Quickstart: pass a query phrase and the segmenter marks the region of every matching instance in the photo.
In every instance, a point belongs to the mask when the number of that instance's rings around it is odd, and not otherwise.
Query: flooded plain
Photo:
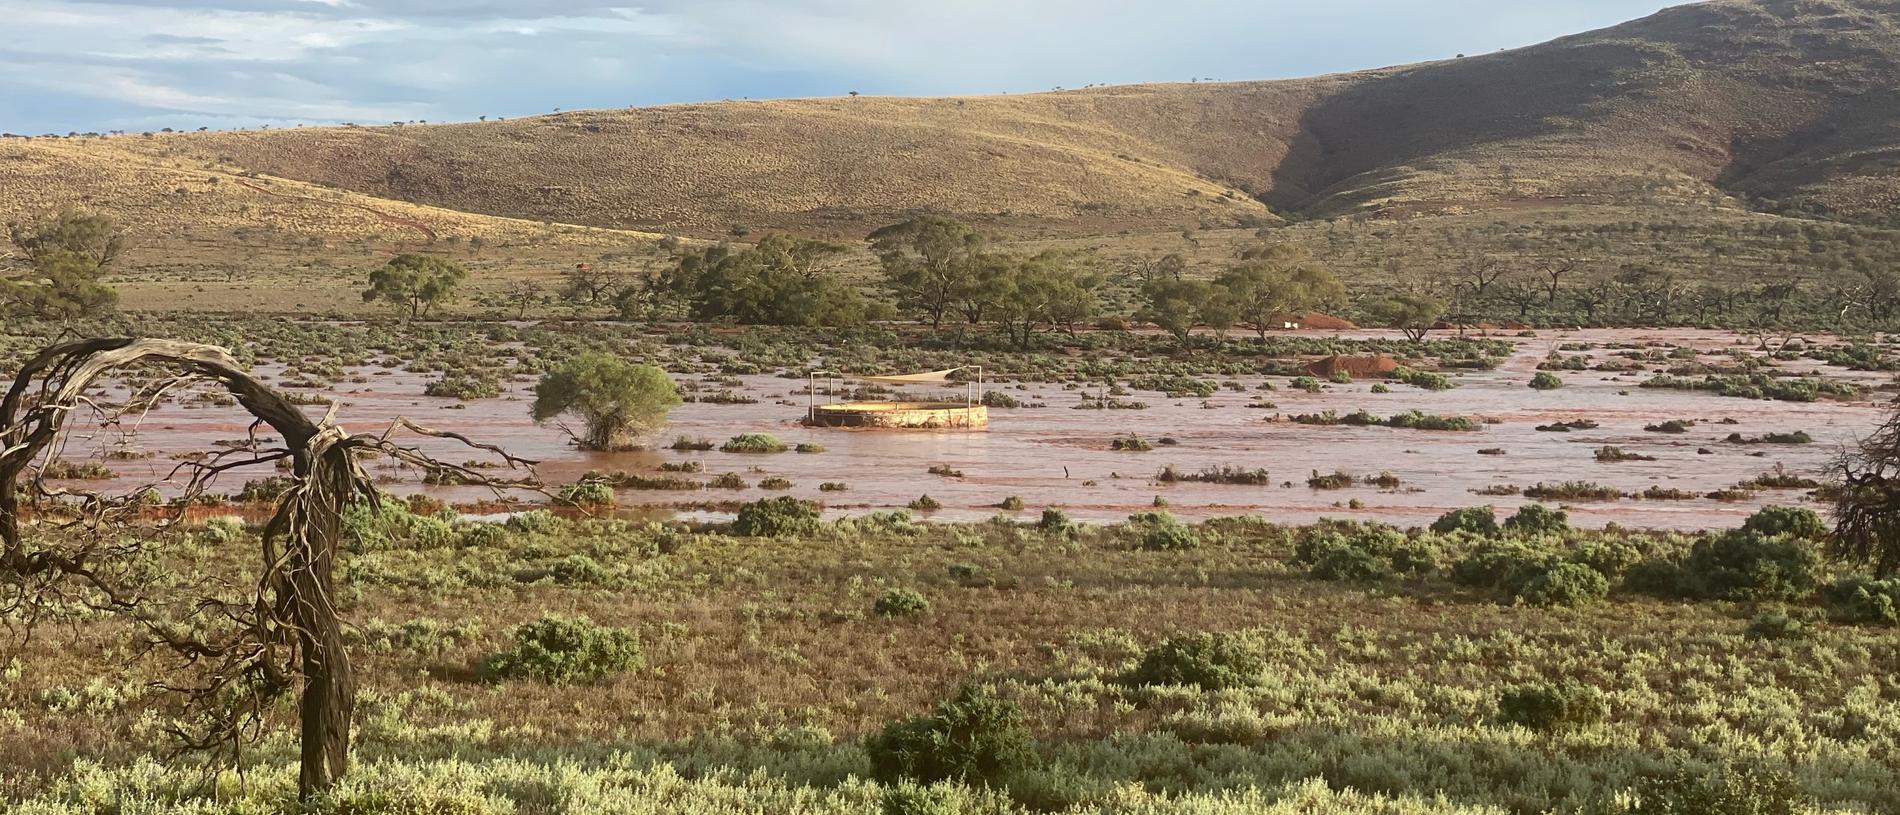
[[[1856,400],[1797,403],[1722,397],[1711,393],[1637,387],[1670,363],[1650,363],[1632,372],[1562,371],[1563,389],[1534,391],[1527,384],[1547,354],[1567,344],[1668,343],[1715,351],[1739,347],[1735,334],[1676,330],[1589,330],[1513,338],[1515,353],[1497,369],[1447,372],[1458,387],[1434,392],[1391,382],[1389,394],[1372,392],[1377,380],[1325,384],[1318,394],[1290,388],[1287,377],[1238,377],[1206,399],[1132,390],[1122,398],[1147,404],[1144,410],[1080,410],[1084,392],[1057,384],[990,383],[1030,407],[992,409],[984,431],[862,430],[803,428],[806,380],[752,375],[708,387],[758,400],[747,404],[688,403],[676,410],[649,450],[609,455],[577,451],[558,427],[536,425],[527,418],[532,382],[510,382],[501,398],[464,402],[421,395],[426,376],[376,368],[349,370],[352,379],[320,393],[340,398],[339,422],[356,433],[376,430],[397,416],[502,445],[516,455],[540,461],[539,474],[549,485],[571,482],[592,469],[660,476],[662,463],[699,462],[703,472],[678,476],[704,482],[721,473],[738,473],[746,489],[620,490],[621,509],[704,518],[724,517],[739,502],[783,493],[822,502],[831,516],[902,508],[926,494],[942,505],[934,520],[971,520],[995,516],[1005,498],[1021,497],[1024,521],[1053,505],[1082,520],[1113,521],[1158,505],[1187,520],[1249,513],[1288,523],[1351,517],[1419,525],[1452,508],[1490,503],[1506,510],[1529,500],[1496,488],[1585,480],[1636,494],[1653,487],[1695,494],[1688,500],[1564,501],[1579,525],[1682,529],[1730,526],[1764,504],[1808,503],[1808,489],[1760,490],[1729,501],[1705,496],[1774,470],[1817,480],[1843,448],[1875,427],[1891,400],[1891,374],[1849,371],[1808,360],[1777,363],[1786,371],[1858,383],[1865,390]],[[122,447],[150,457],[105,461],[120,477],[112,481],[72,482],[88,489],[129,489],[149,482],[174,492],[177,456],[246,437],[249,420],[237,408],[171,403],[151,412],[132,439],[113,432],[77,432],[63,455],[70,462]],[[1471,417],[1480,428],[1471,432],[1296,424],[1287,417],[1329,411],[1387,416],[1408,411]],[[769,432],[789,444],[821,444],[819,453],[746,454],[665,449],[677,435],[718,442],[744,432]],[[494,496],[483,488],[424,486],[417,470],[373,469],[393,492],[423,491],[465,506]],[[1267,469],[1271,484],[1162,483],[1154,476],[1166,466],[1188,474],[1212,467]],[[1726,439],[1799,431],[1814,438],[1809,444],[1742,444]],[[213,489],[235,494],[245,481],[273,474],[264,466],[226,476]],[[1308,476],[1340,471],[1359,479],[1342,489],[1311,489]],[[430,439],[416,445],[457,463],[481,456]],[[1133,434],[1155,445],[1143,453],[1111,450],[1112,440]],[[1598,423],[1594,429],[1550,433],[1537,427],[1580,419]],[[1598,461],[1595,452],[1606,445],[1652,460]],[[1684,433],[1663,433],[1644,429],[1673,419],[1694,422]],[[761,490],[759,482],[773,476],[793,482],[788,489]],[[1398,479],[1381,487],[1363,480],[1383,472]],[[1587,350],[1593,363],[1612,359],[1612,349]],[[827,482],[847,485],[844,491],[820,491]]]

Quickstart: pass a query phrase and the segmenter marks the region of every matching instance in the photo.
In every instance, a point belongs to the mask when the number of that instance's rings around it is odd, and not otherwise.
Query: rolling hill
[[[729,102],[571,112],[503,121],[0,140],[0,219],[18,217],[63,201],[125,214],[134,224],[171,233],[269,228],[394,246],[446,236],[492,235],[637,244],[645,231],[716,237],[780,230],[853,238],[917,210],[948,212],[1017,237],[1062,238],[1271,226],[1311,220],[1461,218],[1488,213],[1529,223],[1587,216],[1619,222],[1692,213],[1699,222],[1766,214],[1900,228],[1900,0],[1715,0],[1668,9],[1645,19],[1514,51],[1300,80],[1119,86],[1023,95],[956,98],[863,97]]]

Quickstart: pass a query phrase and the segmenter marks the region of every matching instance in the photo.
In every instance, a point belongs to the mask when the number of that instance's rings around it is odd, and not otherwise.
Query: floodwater
[[[1589,330],[1515,339],[1518,351],[1498,369],[1451,374],[1459,387],[1434,393],[1394,383],[1389,394],[1371,394],[1372,380],[1330,385],[1317,395],[1290,389],[1282,376],[1271,393],[1257,390],[1261,377],[1238,378],[1247,391],[1221,390],[1206,400],[1135,391],[1123,398],[1147,403],[1146,410],[1076,410],[1081,394],[1058,385],[991,385],[1044,408],[992,409],[987,431],[862,430],[802,428],[805,380],[749,376],[736,391],[759,400],[756,404],[688,404],[677,409],[649,451],[599,455],[576,451],[557,428],[528,421],[529,384],[512,383],[502,398],[463,403],[421,396],[423,376],[374,369],[356,370],[367,382],[338,384],[340,423],[354,432],[378,430],[396,415],[502,445],[516,455],[543,462],[538,471],[550,485],[574,480],[591,468],[657,475],[662,462],[698,461],[705,469],[694,480],[736,471],[751,485],[746,490],[620,491],[621,507],[673,510],[685,517],[723,517],[738,502],[784,493],[823,502],[831,516],[899,508],[927,493],[944,507],[928,517],[939,520],[983,520],[1008,496],[1022,497],[1025,521],[1052,505],[1081,520],[1113,521],[1165,501],[1167,510],[1186,520],[1249,513],[1288,523],[1351,517],[1421,525],[1450,508],[1491,503],[1506,511],[1527,499],[1475,493],[1488,487],[1580,480],[1636,492],[1654,486],[1706,494],[1783,466],[1790,473],[1819,479],[1842,447],[1876,427],[1891,393],[1870,391],[1856,402],[1785,403],[1636,387],[1661,366],[1634,372],[1564,371],[1565,388],[1538,392],[1526,386],[1538,363],[1560,344],[1668,342],[1712,350],[1736,347],[1733,334],[1675,330]],[[177,454],[244,437],[249,419],[236,408],[169,404],[148,415],[131,446],[154,457],[109,463],[121,478],[74,486],[123,488],[164,481]],[[1732,503],[1707,498],[1568,503],[1574,523],[1666,529],[1729,527],[1762,505],[1806,503],[1806,490],[1777,490]],[[1411,410],[1483,418],[1478,432],[1304,426],[1281,420],[1294,414],[1362,410],[1385,416]],[[823,453],[739,454],[663,450],[677,434],[721,441],[743,432],[770,432],[787,443],[820,443]],[[1219,465],[1271,471],[1271,486],[1155,482],[1152,477],[1168,464],[1185,473]],[[465,505],[493,495],[477,487],[423,487],[415,470],[372,469],[395,492],[423,491]],[[1388,471],[1402,481],[1395,489],[1358,483],[1341,490],[1311,490],[1306,477],[1338,470],[1362,477]],[[1804,359],[1781,367],[1887,386],[1889,374],[1847,372]],[[1733,444],[1725,436],[1800,431],[1815,437],[1808,445]],[[118,433],[82,433],[68,444],[67,460],[121,444]],[[456,463],[484,455],[435,440],[418,439],[418,446]],[[213,489],[235,493],[246,479],[272,475],[268,465],[225,476]],[[1593,452],[1606,444],[1656,460],[1599,463]],[[1600,428],[1566,433],[1538,432],[1537,425],[1580,419],[1598,421]],[[1156,445],[1150,452],[1112,452],[1110,440],[1132,433]],[[1687,434],[1646,433],[1643,426],[1673,419],[1695,420]],[[790,490],[764,491],[755,484],[774,475],[794,482]],[[932,465],[947,465],[962,477],[930,475]],[[820,492],[822,482],[843,482],[847,492]],[[1258,399],[1275,403],[1273,410],[1248,407]]]

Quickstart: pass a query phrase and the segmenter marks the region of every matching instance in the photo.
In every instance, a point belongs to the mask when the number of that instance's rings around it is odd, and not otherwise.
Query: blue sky
[[[693,0],[128,0],[97,2],[0,0],[0,130],[19,133],[405,121],[529,115],[554,110],[724,99],[865,94],[937,95],[1035,91],[1100,83],[1283,78],[1412,62],[1521,46],[1646,15],[1668,4],[1654,0]]]

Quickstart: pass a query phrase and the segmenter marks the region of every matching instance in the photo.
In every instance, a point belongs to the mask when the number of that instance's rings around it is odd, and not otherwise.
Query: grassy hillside
[[[127,303],[148,309],[196,305],[200,291],[271,270],[295,273],[268,286],[268,295],[331,301],[383,256],[419,248],[469,259],[480,278],[545,277],[573,263],[650,250],[650,231],[746,240],[776,229],[851,239],[919,210],[949,212],[1014,240],[1085,245],[1110,255],[1164,249],[1216,264],[1261,227],[1313,248],[1348,278],[1374,279],[1392,259],[1439,267],[1474,249],[1538,264],[1557,257],[1608,268],[1636,262],[1691,279],[1827,278],[1891,259],[1900,215],[1900,0],[1717,0],[1529,48],[1404,67],[1290,81],[1138,85],[1025,95],[924,99],[868,97],[708,103],[451,124],[0,140],[0,221],[76,204],[120,216],[138,240]],[[1813,219],[1836,220],[1834,250],[1811,252]]]
[[[733,102],[567,113],[503,122],[185,134],[131,142],[148,155],[227,164],[379,196],[502,216],[632,228],[679,228],[714,234],[735,226],[858,233],[914,209],[942,210],[1003,225],[1054,225],[1073,235],[1124,227],[1264,220],[1265,208],[1314,215],[1494,207],[1555,200],[1603,203],[1659,194],[1678,205],[1736,206],[1735,195],[1769,208],[1797,207],[1853,219],[1887,219],[1900,191],[1900,4],[1889,0],[1720,0],[1671,9],[1637,22],[1514,51],[1354,74],[1293,81],[1115,87],[1022,96],[929,99],[849,98]]]

